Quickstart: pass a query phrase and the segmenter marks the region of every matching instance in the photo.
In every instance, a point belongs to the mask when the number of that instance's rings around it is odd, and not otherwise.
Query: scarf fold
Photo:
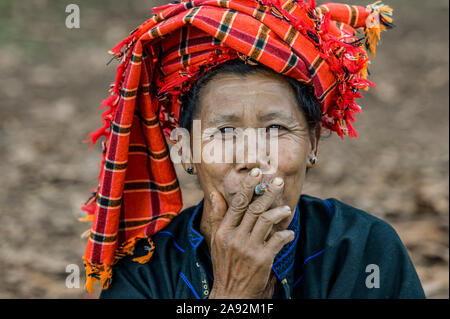
[[[180,112],[180,96],[189,90],[190,86],[207,71],[224,62],[238,58],[252,64],[261,63],[280,73],[312,86],[322,112],[322,126],[341,137],[358,137],[352,125],[355,113],[362,112],[354,100],[361,97],[359,90],[375,85],[367,79],[369,61],[368,52],[374,55],[381,31],[392,27],[392,9],[379,1],[366,7],[332,3],[316,6],[315,1],[290,0],[184,0],[153,8],[153,17],[142,24],[110,51],[120,62],[115,81],[111,88],[110,95],[100,106],[106,108],[102,115],[103,127],[90,134],[89,139],[93,145],[102,136],[102,159],[97,188],[82,209],[88,214],[84,220],[92,221],[84,257],[86,272],[86,289],[92,292],[93,282],[99,280],[104,290],[110,286],[113,265],[122,257],[133,254],[135,242],[142,239],[148,240],[150,247],[146,256],[135,257],[136,262],[147,263],[155,250],[150,237],[166,226],[182,209],[181,192],[165,139],[177,125]]]

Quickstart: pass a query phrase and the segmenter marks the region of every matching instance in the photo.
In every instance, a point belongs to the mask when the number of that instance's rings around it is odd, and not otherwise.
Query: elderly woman
[[[105,102],[104,127],[92,134],[93,143],[101,136],[105,136],[102,168],[97,191],[84,207],[93,223],[84,259],[87,273],[87,289],[91,291],[93,280],[99,280],[103,285],[102,298],[423,298],[424,294],[412,262],[393,228],[383,221],[336,199],[325,200],[301,194],[306,172],[316,164],[321,128],[340,135],[357,136],[351,124],[360,108],[354,101],[361,95],[357,91],[372,85],[367,79],[368,56],[365,47],[373,54],[380,32],[391,25],[391,9],[380,3],[365,7],[331,4],[316,6],[314,1],[192,0],[173,3],[154,9],[154,16],[112,50],[121,61],[111,95]],[[199,204],[181,211],[182,199],[166,139],[178,126],[190,133],[187,143],[176,144],[183,155],[183,166],[188,173],[196,175],[205,196]],[[249,143],[237,151],[237,129],[258,129],[273,133],[258,145],[276,141],[275,152],[267,156],[266,152],[252,153]],[[213,144],[221,148],[225,140],[230,144],[224,150],[232,153],[229,161],[194,160],[195,152],[201,153]],[[199,124],[203,137],[208,129],[215,129],[214,138],[195,138],[194,123]],[[238,155],[243,155],[244,161],[237,161]]]

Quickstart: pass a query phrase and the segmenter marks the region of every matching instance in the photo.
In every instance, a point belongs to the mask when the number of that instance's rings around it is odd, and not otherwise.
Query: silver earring
[[[315,164],[317,159],[315,159],[317,158],[313,156],[311,159],[311,164],[314,165]]]
[[[193,174],[193,168],[192,167],[188,167],[187,169],[187,173],[191,175]]]

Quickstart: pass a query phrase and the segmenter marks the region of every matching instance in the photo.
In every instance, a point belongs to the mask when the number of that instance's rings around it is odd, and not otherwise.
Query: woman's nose
[[[239,162],[238,160],[236,163],[235,169],[240,173],[247,173],[255,167],[260,168],[263,173],[268,172],[270,168],[270,157],[264,154],[256,154],[256,156],[249,156],[248,152],[246,151],[244,155],[244,161]]]

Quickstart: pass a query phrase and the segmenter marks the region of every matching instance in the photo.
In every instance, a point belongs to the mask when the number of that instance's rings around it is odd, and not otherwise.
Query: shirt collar
[[[294,263],[297,242],[300,234],[300,220],[299,216],[300,214],[299,209],[297,204],[296,206],[294,216],[288,228],[290,230],[294,231],[295,235],[294,240],[290,242],[283,246],[283,247],[276,256],[273,264],[272,268],[274,272],[281,281],[284,278],[288,272],[292,267]]]
[[[289,230],[293,230],[295,234],[294,240],[286,244],[275,257],[274,262],[272,268],[277,277],[281,280],[286,277],[286,275],[292,267],[294,263],[297,242],[300,234],[300,220],[299,216],[300,214],[299,209],[297,204],[296,206],[294,216],[288,228]],[[188,235],[189,241],[195,254],[197,248],[204,239],[204,238],[195,227],[200,224],[196,217],[198,212],[202,210],[204,200],[202,199],[197,205],[194,210],[189,220],[188,231]]]
[[[188,231],[188,235],[189,241],[194,251],[195,252],[200,243],[203,241],[204,237],[195,229],[194,224],[194,220],[196,220],[197,213],[202,209],[204,200],[202,199],[196,206],[189,220]],[[198,224],[199,226],[199,221]]]

